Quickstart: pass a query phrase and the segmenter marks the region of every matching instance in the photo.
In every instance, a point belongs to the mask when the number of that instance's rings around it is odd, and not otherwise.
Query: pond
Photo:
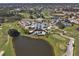
[[[41,39],[34,39],[23,36],[20,36],[16,38],[13,38],[13,46],[15,50],[16,56],[54,56],[55,54],[54,53],[54,49],[53,48],[48,42]]]

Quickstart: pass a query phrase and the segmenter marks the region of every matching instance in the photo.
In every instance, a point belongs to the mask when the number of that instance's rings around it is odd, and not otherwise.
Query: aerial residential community
[[[77,3],[0,3],[0,56],[79,56],[79,45],[78,47],[79,41],[79,4]]]

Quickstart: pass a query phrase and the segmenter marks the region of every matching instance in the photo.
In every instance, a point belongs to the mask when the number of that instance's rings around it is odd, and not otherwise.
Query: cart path
[[[67,50],[65,54],[63,55],[69,56],[73,56],[73,51],[74,47],[73,47],[75,39],[71,37],[64,35],[61,33],[60,34],[61,36],[66,38],[69,39],[68,45],[67,46]]]

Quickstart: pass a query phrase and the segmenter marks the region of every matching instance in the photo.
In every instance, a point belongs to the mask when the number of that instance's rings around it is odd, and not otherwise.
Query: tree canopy
[[[15,29],[10,29],[9,28],[8,33],[11,37],[17,37],[21,34]]]

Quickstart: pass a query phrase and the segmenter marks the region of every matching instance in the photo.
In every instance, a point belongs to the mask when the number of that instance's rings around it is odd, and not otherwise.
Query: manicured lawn
[[[15,55],[14,49],[13,49],[13,45],[12,45],[12,38],[8,38],[8,30],[12,28],[16,29],[21,32],[21,34],[24,33],[20,27],[20,26],[17,25],[18,24],[17,21],[12,23],[3,23],[1,27],[2,29],[0,29],[0,49],[1,49],[5,51],[5,55],[10,56],[10,55]],[[7,43],[8,39],[9,39],[9,42]],[[6,43],[7,43],[7,44]]]
[[[74,53],[75,56],[79,56],[79,31],[78,31],[75,29],[79,27],[79,25],[73,25],[75,26],[65,28],[64,30],[68,31],[68,34],[67,35],[72,37],[75,38],[75,42]]]
[[[54,49],[55,55],[59,55],[57,56],[62,55],[65,53],[67,43],[67,39],[64,38],[56,34],[52,34],[48,36],[50,37],[47,38],[47,41],[51,44]]]
[[[3,48],[5,51],[5,56],[15,56],[15,53],[13,48],[12,39],[10,37],[9,40],[8,44],[3,47]]]

